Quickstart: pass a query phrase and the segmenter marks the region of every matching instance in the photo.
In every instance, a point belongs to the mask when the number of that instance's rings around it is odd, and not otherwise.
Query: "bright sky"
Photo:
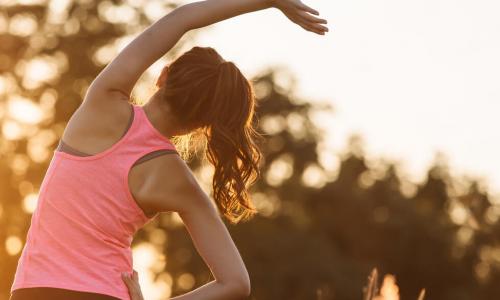
[[[342,153],[346,148],[347,138],[353,133],[360,133],[365,141],[365,149],[370,158],[385,158],[399,162],[405,174],[415,181],[420,181],[432,163],[436,152],[446,153],[453,174],[483,177],[493,195],[500,196],[500,94],[500,2],[491,0],[466,1],[462,0],[422,0],[418,1],[384,0],[352,0],[348,1],[302,0],[322,13],[320,17],[328,19],[330,32],[325,36],[313,34],[292,23],[276,9],[272,9],[244,15],[198,30],[198,39],[189,44],[214,47],[228,60],[234,61],[249,78],[270,66],[284,66],[296,76],[298,85],[295,94],[311,101],[326,101],[332,103],[336,110],[334,117],[318,124],[328,129],[327,143],[331,153]],[[142,244],[134,248],[134,269],[140,273],[140,283],[146,299],[160,299],[161,295],[169,294],[173,279],[168,273],[163,273],[155,285],[151,269],[162,271],[166,260],[151,244]],[[43,97],[41,111],[35,110],[28,100],[19,98],[9,103],[9,113],[21,123],[37,123],[54,104],[56,98],[49,93]],[[35,78],[49,77],[47,72],[63,67],[34,61],[33,72],[25,71],[26,86],[32,85]],[[13,255],[22,250],[22,241],[13,235],[6,241],[7,251]],[[16,139],[20,131],[15,122],[8,121],[3,129],[7,138]],[[176,282],[188,291],[195,284],[193,275],[185,272]],[[49,145],[56,136],[46,131],[31,139]],[[21,25],[17,34],[28,36],[36,27],[32,21]],[[37,195],[29,194],[24,200],[25,210],[34,211]],[[51,152],[42,152],[37,148],[31,158],[43,161]],[[0,78],[0,93],[10,93],[8,80]],[[154,240],[160,245],[165,241],[164,231],[158,230]],[[67,1],[53,0],[51,9],[56,12]],[[150,13],[155,13],[160,1],[150,0]],[[139,6],[145,5],[143,0],[127,0]],[[125,10],[109,16],[128,16]],[[41,2],[37,0],[23,0],[19,3]],[[0,21],[0,32],[7,27]],[[287,81],[285,77],[279,77],[277,81]],[[22,169],[24,164],[16,164]]]
[[[228,60],[233,60],[248,77],[271,65],[287,66],[298,78],[297,94],[313,101],[330,101],[336,109],[335,117],[330,120],[328,143],[336,153],[344,150],[348,136],[355,131],[363,135],[368,154],[373,157],[388,158],[402,163],[403,172],[416,181],[421,180],[424,173],[432,163],[436,152],[442,150],[447,156],[453,174],[484,177],[492,190],[500,192],[500,95],[500,19],[498,15],[500,5],[499,1],[430,0],[412,1],[390,0],[356,0],[344,1],[311,0],[303,2],[320,11],[320,17],[328,19],[330,31],[324,37],[308,32],[292,23],[276,9],[261,11],[229,19],[201,30],[195,44],[214,47]]]

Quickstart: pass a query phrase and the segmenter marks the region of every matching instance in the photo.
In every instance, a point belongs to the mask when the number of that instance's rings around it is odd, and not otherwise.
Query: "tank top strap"
[[[126,135],[126,142],[120,146],[120,157],[125,159],[128,165],[135,162],[142,157],[150,153],[161,150],[167,150],[177,152],[175,145],[157,129],[153,125],[149,119],[143,107],[139,105],[132,104],[134,113],[132,123]]]

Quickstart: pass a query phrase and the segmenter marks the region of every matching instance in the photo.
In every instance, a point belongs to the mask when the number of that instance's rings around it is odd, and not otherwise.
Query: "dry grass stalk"
[[[368,278],[368,285],[363,289],[364,291],[364,299],[362,300],[372,300],[374,296],[378,294],[378,272],[376,268],[374,268]]]

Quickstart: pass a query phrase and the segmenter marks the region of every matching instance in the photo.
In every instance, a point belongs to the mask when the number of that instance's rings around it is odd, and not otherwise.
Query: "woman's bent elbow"
[[[234,295],[234,299],[237,300],[242,299],[246,299],[250,296],[251,292],[251,286],[249,281],[247,280],[243,280],[241,281],[236,283],[232,283],[231,286],[231,294]]]

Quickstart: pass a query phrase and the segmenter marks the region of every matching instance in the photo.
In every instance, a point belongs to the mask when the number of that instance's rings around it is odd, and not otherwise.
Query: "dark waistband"
[[[59,288],[45,287],[33,287],[31,288],[22,288],[12,291],[11,296],[9,300],[69,300],[67,299],[76,300],[113,300],[120,299],[115,297],[107,295],[96,293],[87,292],[64,289]]]

